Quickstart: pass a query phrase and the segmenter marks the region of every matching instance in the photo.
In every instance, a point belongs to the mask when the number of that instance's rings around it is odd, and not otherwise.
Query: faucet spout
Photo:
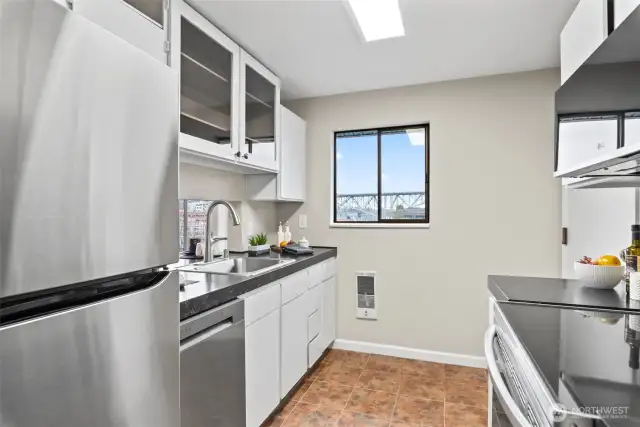
[[[216,206],[221,205],[225,206],[229,211],[234,226],[240,225],[240,221],[236,211],[230,203],[226,201],[222,200],[218,200],[212,202],[207,212],[206,219],[205,246],[205,253],[204,262],[210,262],[213,258],[213,254],[212,247],[215,242],[211,241],[210,237],[211,215],[213,210]],[[217,239],[216,242],[221,240],[223,239]]]

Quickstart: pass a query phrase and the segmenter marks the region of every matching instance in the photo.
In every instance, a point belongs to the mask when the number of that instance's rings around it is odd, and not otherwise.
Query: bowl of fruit
[[[587,287],[602,289],[612,289],[619,284],[623,277],[624,272],[624,268],[621,264],[620,260],[614,255],[604,255],[594,260],[586,256],[574,263],[574,269],[579,280]]]

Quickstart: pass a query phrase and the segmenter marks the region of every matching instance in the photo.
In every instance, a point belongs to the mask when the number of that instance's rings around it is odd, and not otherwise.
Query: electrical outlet
[[[306,229],[307,227],[307,215],[302,214],[300,215],[299,216],[299,228],[302,229]]]

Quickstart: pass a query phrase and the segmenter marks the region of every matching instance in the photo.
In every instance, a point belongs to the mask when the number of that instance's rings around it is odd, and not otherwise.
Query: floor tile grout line
[[[389,421],[389,425],[390,427],[394,416],[396,405],[397,407],[397,402],[399,398],[399,389],[397,393],[396,392],[396,397],[394,403],[390,416]]]
[[[353,393],[356,387],[354,386],[357,384],[358,384],[361,374],[362,376],[363,371],[362,369],[358,377],[358,378],[355,383],[352,387],[351,392],[349,396],[345,405],[345,410],[348,405],[353,395]],[[344,409],[343,410],[344,412]]]
[[[293,400],[294,404],[291,410],[284,418],[280,426],[285,426],[286,423],[290,415],[292,414],[299,402],[300,401],[294,401]]]

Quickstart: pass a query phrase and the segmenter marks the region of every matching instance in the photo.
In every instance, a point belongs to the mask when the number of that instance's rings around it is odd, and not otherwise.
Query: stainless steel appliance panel
[[[176,262],[178,253],[178,225],[175,203],[178,198],[178,78],[173,70],[52,0],[0,0],[0,169],[0,298],[12,295],[118,275]]]
[[[160,283],[147,289],[75,309],[0,328],[0,427],[179,427],[179,346],[178,273],[173,271]]]
[[[181,427],[244,427],[246,422],[245,352],[244,300],[237,300],[185,321],[181,325],[181,337],[187,337],[181,341],[180,354],[181,383],[180,388],[181,412]]]

